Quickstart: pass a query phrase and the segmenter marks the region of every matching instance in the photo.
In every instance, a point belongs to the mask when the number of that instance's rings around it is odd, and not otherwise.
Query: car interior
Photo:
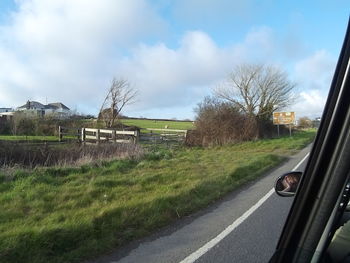
[[[340,197],[340,201],[335,218],[334,217],[333,225],[326,244],[328,248],[325,253],[323,262],[350,262],[350,205],[349,201],[350,197],[350,182],[348,182],[343,192]]]

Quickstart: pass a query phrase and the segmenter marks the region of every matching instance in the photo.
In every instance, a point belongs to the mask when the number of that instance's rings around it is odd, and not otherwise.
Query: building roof
[[[54,103],[49,103],[48,105],[44,105],[39,102],[33,101],[27,101],[27,103],[17,108],[22,109],[32,108],[39,109],[51,109],[55,110],[59,109],[70,110],[69,108],[62,103],[58,102]]]
[[[34,101],[28,101],[27,103],[17,108],[22,108],[27,109],[28,107],[31,108],[35,108],[44,109],[45,107],[44,105],[38,102]]]
[[[66,110],[70,110],[69,108],[62,103],[58,102],[54,103],[50,103],[47,105],[45,105],[49,107],[52,108],[50,107],[57,109],[61,108],[62,109]]]

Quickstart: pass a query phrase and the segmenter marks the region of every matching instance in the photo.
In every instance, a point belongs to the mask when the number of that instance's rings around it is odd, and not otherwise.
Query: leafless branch
[[[99,118],[105,122],[106,127],[113,127],[118,117],[125,106],[134,103],[137,96],[137,91],[132,88],[129,82],[125,79],[120,78],[120,79],[113,78],[111,85],[101,107],[100,111]]]
[[[254,64],[243,64],[236,67],[229,76],[228,85],[220,86],[214,90],[214,94],[219,98],[230,102],[237,106],[245,113],[251,116],[255,116],[259,118],[266,119],[271,118],[273,110],[281,109],[292,103],[292,92],[295,86],[295,84],[289,81],[286,73],[276,67]]]

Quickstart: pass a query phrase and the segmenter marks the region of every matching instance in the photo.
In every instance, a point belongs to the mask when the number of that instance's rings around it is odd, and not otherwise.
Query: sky
[[[348,0],[323,1],[231,0],[73,0],[0,0],[0,107],[19,107],[29,99],[44,103],[61,102],[77,112],[87,114],[97,114],[113,78],[126,78],[139,93],[136,102],[124,108],[123,114],[132,117],[195,119],[194,107],[206,96],[212,94],[212,90],[226,81],[234,67],[242,63],[261,63],[278,67],[288,73],[289,79],[297,84],[294,93],[296,98],[295,103],[284,110],[296,112],[296,116],[315,118],[321,116],[346,30],[349,16]]]

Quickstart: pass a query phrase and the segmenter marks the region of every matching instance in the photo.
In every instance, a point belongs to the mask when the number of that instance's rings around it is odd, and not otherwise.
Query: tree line
[[[195,131],[192,133],[191,144],[198,145],[203,145],[222,144],[236,141],[249,140],[264,137],[271,137],[273,133],[272,116],[273,112],[284,109],[289,106],[294,102],[295,98],[293,91],[297,85],[288,78],[288,74],[279,67],[263,64],[240,64],[233,68],[226,81],[220,85],[214,88],[211,95],[204,98],[196,107]],[[138,94],[137,90],[133,88],[129,81],[123,78],[113,78],[107,92],[101,105],[98,117],[98,125],[108,128],[117,127],[120,125],[119,120],[122,111],[126,106],[135,102]],[[49,128],[37,128],[45,126],[37,124],[43,121],[34,122],[26,119],[22,116],[18,116],[13,120],[11,128],[13,134],[26,133],[34,133],[33,130],[37,133],[43,133]],[[307,121],[303,120],[303,125],[306,126]]]
[[[226,82],[213,89],[212,95],[206,97],[203,101],[199,103],[196,109],[196,130],[190,133],[190,137],[187,142],[191,145],[215,145],[227,143],[273,136],[274,132],[274,128],[272,122],[272,115],[274,111],[282,110],[293,103],[295,98],[293,92],[296,84],[289,79],[287,73],[278,67],[262,64],[240,64],[233,69]]]

